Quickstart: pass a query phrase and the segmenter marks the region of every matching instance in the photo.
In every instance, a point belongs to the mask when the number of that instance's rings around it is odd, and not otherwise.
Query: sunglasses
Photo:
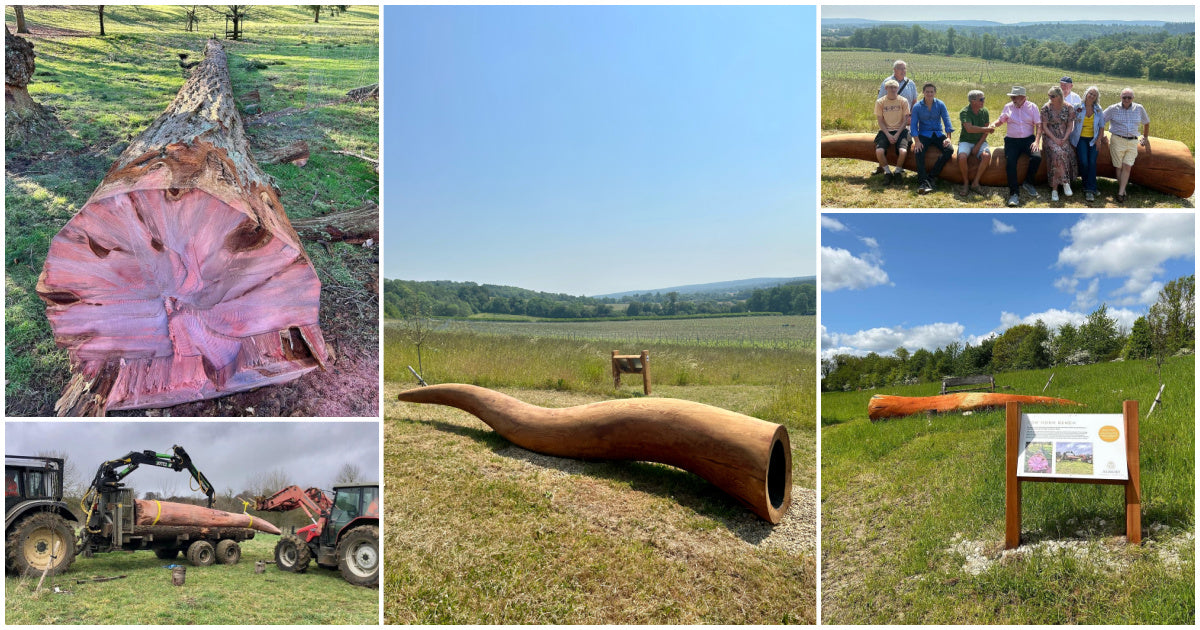
[[[1122,96],[1121,99],[1124,100],[1132,100],[1133,97],[1131,96]]]

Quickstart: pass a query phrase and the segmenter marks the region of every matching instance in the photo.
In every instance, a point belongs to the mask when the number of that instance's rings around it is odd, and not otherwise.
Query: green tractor
[[[75,530],[80,522],[63,501],[63,459],[50,457],[6,455],[5,469],[6,485],[5,505],[6,509],[6,570],[21,575],[57,575],[66,571],[74,561],[76,552]]]

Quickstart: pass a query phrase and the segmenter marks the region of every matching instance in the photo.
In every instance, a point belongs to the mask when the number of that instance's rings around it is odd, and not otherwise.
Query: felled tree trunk
[[[60,126],[56,118],[45,108],[34,100],[28,92],[27,86],[31,82],[35,69],[35,56],[33,44],[24,38],[13,35],[5,26],[5,104],[6,146],[15,148],[33,138],[40,138],[51,132],[60,130]]]
[[[369,202],[357,208],[313,218],[297,220],[292,224],[303,239],[335,242],[342,241],[358,244],[370,239],[378,242],[379,220],[379,209],[375,203]]]
[[[245,514],[234,513],[176,502],[135,499],[135,524],[139,526],[185,526],[208,527],[243,527],[277,535],[281,533],[280,529],[268,521]]]
[[[59,346],[67,348],[74,374],[55,408],[59,415],[103,415],[105,411],[167,406],[289,381],[327,362],[328,355],[318,322],[320,282],[279,200],[279,192],[251,158],[241,119],[235,109],[223,46],[216,40],[208,41],[205,58],[165,112],[121,154],[92,196],[53,240],[37,287]]]
[[[1150,138],[1151,151],[1140,146],[1135,164],[1130,173],[1130,181],[1150,189],[1184,198],[1190,197],[1195,191],[1195,158],[1186,145],[1177,141],[1160,138]],[[850,158],[876,162],[874,140],[875,134],[857,133],[826,136],[821,139],[821,158]],[[1007,186],[1005,155],[1002,135],[993,138],[989,167],[979,179],[982,186]],[[1117,174],[1106,151],[1101,151],[1097,161],[1097,176],[1116,179]],[[939,177],[959,185],[963,181],[956,163],[947,163]],[[1047,160],[1043,160],[1033,182],[1046,183]],[[1018,179],[1023,179],[1028,165],[1028,156],[1022,156],[1017,163]],[[915,154],[910,149],[903,168],[916,171]],[[968,177],[974,177],[979,165],[977,158],[969,158],[968,163]],[[937,152],[930,151],[925,154],[927,168],[937,161]],[[886,154],[890,165],[895,161],[895,150],[889,149]]]

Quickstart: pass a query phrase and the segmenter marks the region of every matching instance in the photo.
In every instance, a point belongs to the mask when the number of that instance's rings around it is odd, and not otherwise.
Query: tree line
[[[475,314],[516,315],[555,319],[674,316],[770,312],[788,315],[815,315],[815,280],[797,281],[769,288],[722,296],[714,294],[647,293],[623,298],[624,302],[612,297],[599,298],[540,292],[515,287],[450,281],[414,281],[384,280],[384,311],[387,318],[400,319],[415,308],[435,317],[468,317]]]
[[[1185,348],[1194,351],[1195,325],[1195,279],[1193,275],[1171,281],[1160,291],[1156,303],[1126,331],[1120,329],[1103,304],[1077,326],[1066,322],[1053,331],[1042,321],[1010,327],[1001,335],[988,338],[975,345],[954,342],[933,351],[919,349],[914,352],[900,346],[889,356],[872,352],[864,356],[838,354],[821,361],[822,391],[842,391],[927,382],[937,382],[947,376],[967,376],[1017,370],[1038,369],[1061,365],[1081,365],[1119,359],[1155,359],[1160,367],[1163,360]]]
[[[1084,33],[1087,26],[1052,24],[1012,28],[995,34],[996,29],[949,28],[935,31],[915,24],[910,26],[878,26],[857,29],[848,35],[831,35],[824,38],[823,45],[836,48],[863,48],[898,53],[957,55],[1069,70],[1100,73],[1124,77],[1194,83],[1195,25],[1188,24],[1185,32],[1170,25],[1161,28],[1135,27],[1076,38],[1071,40],[1048,38],[1048,31],[1077,32]]]

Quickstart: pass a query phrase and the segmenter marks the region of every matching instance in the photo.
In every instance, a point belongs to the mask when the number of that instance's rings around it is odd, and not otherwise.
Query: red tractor
[[[275,549],[276,565],[283,571],[303,573],[314,556],[319,566],[339,569],[344,579],[355,585],[372,587],[378,585],[379,563],[379,488],[377,483],[361,484],[336,484],[332,500],[319,488],[301,489],[297,486],[289,486],[268,497],[255,497],[255,509],[262,511],[288,511],[301,508],[313,523],[282,536]]]

